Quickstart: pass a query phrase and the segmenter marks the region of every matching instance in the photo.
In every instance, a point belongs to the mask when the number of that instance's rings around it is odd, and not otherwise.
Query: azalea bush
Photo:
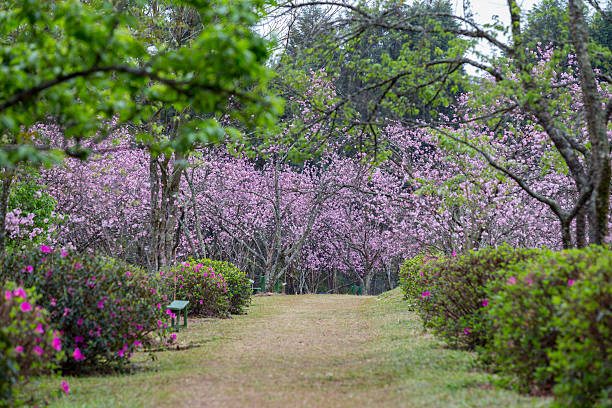
[[[413,305],[419,297],[422,292],[421,282],[422,272],[422,267],[431,261],[437,260],[437,257],[432,257],[427,254],[420,254],[410,258],[406,259],[399,269],[399,284],[404,294],[405,299]]]
[[[160,284],[161,290],[167,298],[171,300],[176,299],[189,301],[188,314],[192,316],[207,317],[228,317],[230,313],[230,296],[226,279],[211,266],[206,266],[200,262],[191,259],[176,266],[165,272],[160,272],[161,280]]]
[[[49,311],[51,324],[63,334],[63,347],[67,356],[61,366],[67,371],[78,371],[88,368],[125,364],[133,352],[144,346],[152,344],[155,334],[168,326],[168,317],[162,306],[167,301],[156,289],[153,281],[139,269],[110,258],[66,252],[43,246],[9,254],[3,259],[0,281],[13,280],[29,287],[34,285],[41,296],[39,304]]]
[[[211,268],[217,274],[222,276],[225,281],[229,297],[231,314],[240,314],[245,313],[246,308],[250,305],[252,291],[249,279],[245,272],[241,271],[234,264],[227,262],[208,259],[201,259],[194,262],[201,265],[205,268]]]
[[[24,288],[12,282],[7,282],[1,287],[0,298],[0,406],[17,406],[22,402],[16,394],[17,388],[34,376],[49,373],[56,368],[64,355],[62,348],[62,337],[58,331],[53,329],[49,323],[49,316],[47,311],[38,305],[40,298],[33,288]]]
[[[499,279],[499,270],[535,255],[538,251],[512,248],[506,245],[496,248],[489,248],[478,251],[472,251],[460,256],[444,256],[437,258],[427,258],[404,266],[404,280],[405,293],[413,301],[425,327],[430,328],[450,345],[457,348],[474,349],[487,343],[492,333],[484,316],[490,301],[486,292],[486,286],[491,281]]]
[[[503,278],[489,283],[490,302],[488,312],[493,340],[485,350],[497,369],[508,375],[510,385],[523,392],[547,392],[553,390],[560,405],[566,407],[579,407],[608,406],[612,398],[612,387],[609,381],[612,375],[612,252],[607,248],[593,246],[585,249],[568,250],[557,252],[545,250],[539,257],[507,266],[503,272]]]

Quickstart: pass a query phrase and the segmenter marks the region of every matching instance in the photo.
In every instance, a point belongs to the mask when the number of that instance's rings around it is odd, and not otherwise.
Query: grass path
[[[380,298],[339,295],[281,296],[255,298],[248,315],[225,320],[191,320],[189,330],[180,333],[181,341],[188,349],[155,353],[156,361],[151,362],[144,353],[136,358],[143,369],[134,375],[76,378],[69,378],[71,394],[54,402],[57,407],[413,407],[546,407],[550,401],[522,396],[490,386],[487,375],[471,369],[474,356],[469,353],[453,351],[444,348],[421,329],[419,322],[396,294]]]

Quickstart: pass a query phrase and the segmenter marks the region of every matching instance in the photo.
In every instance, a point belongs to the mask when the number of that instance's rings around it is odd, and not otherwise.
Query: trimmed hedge
[[[503,272],[503,279],[490,284],[491,302],[488,312],[494,337],[486,351],[498,370],[513,375],[515,389],[526,392],[542,392],[553,391],[560,407],[582,407],[609,406],[612,396],[612,283],[612,252],[607,248],[593,246],[585,249],[578,249],[555,252],[547,250],[541,252],[538,258],[508,266]]]
[[[216,273],[221,275],[225,280],[230,302],[230,314],[241,314],[246,313],[246,308],[250,305],[252,292],[251,285],[247,275],[238,269],[234,264],[223,261],[218,261],[207,259],[202,259],[194,261],[201,264],[206,268],[212,268]]]
[[[126,363],[134,351],[143,346],[151,345],[154,340],[153,334],[159,334],[167,325],[168,317],[162,307],[167,301],[156,290],[153,284],[141,270],[110,258],[66,252],[43,245],[20,252],[9,253],[4,259],[0,273],[0,281],[13,280],[29,287],[34,287],[41,296],[40,305],[49,311],[51,323],[57,330],[63,333],[63,346],[67,356],[62,365],[63,370],[74,371]]]
[[[160,273],[161,281],[160,283],[162,292],[171,300],[178,299],[189,301],[188,312],[189,316],[208,317],[229,317],[230,313],[230,303],[227,285],[224,277],[216,272],[209,266],[205,267],[202,263],[190,259],[164,273]]]
[[[448,342],[451,346],[478,350],[484,362],[490,363],[493,369],[505,375],[508,384],[521,392],[542,393],[554,392],[557,407],[612,407],[612,281],[612,251],[607,247],[597,247],[560,251],[516,249],[505,246],[497,249],[487,249],[457,257],[441,257],[435,260],[419,258],[407,262],[403,268],[402,286],[407,297],[412,300],[425,325]]]
[[[514,249],[508,246],[502,246],[498,248],[490,248],[478,251],[472,251],[460,256],[442,256],[438,258],[422,257],[408,261],[404,264],[402,286],[406,295],[416,307],[425,327],[431,329],[453,347],[465,349],[474,349],[490,341],[491,333],[485,318],[485,309],[489,302],[485,287],[489,282],[498,278],[498,270],[507,266],[536,255],[535,250]]]
[[[168,271],[160,273],[160,288],[169,299],[184,299],[190,302],[188,307],[189,315],[204,317],[227,317],[231,314],[242,314],[251,302],[251,288],[249,280],[245,273],[240,271],[235,265],[227,262],[208,259],[196,259],[191,258]]]
[[[64,356],[62,349],[62,338],[59,333],[50,326],[48,312],[37,305],[39,297],[33,288],[24,288],[8,281],[1,289],[0,294],[0,406],[18,406],[23,403],[16,395],[17,389],[31,377],[49,373],[56,368],[58,363]]]

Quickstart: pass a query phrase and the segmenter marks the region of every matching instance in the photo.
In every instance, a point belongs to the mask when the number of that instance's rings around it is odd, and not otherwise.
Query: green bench
[[[187,307],[190,301],[178,300],[174,300],[171,304],[167,306],[167,309],[176,314],[176,323],[174,317],[172,319],[172,323],[171,328],[176,331],[179,331],[180,314],[183,312],[183,320],[184,318],[183,328],[187,328]]]

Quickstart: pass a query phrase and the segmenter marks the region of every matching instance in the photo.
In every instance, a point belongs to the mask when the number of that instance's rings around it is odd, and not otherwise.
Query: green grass
[[[401,299],[400,292],[394,291],[377,298],[339,295],[279,296],[255,298],[248,315],[224,320],[191,320],[189,329],[179,334],[181,343],[189,349],[155,353],[156,361],[151,362],[143,352],[136,357],[138,370],[132,375],[67,378],[71,386],[71,393],[52,402],[53,407],[351,407],[547,407],[550,400],[525,396],[491,386],[491,376],[474,368],[475,355],[471,353],[449,350],[422,330],[420,322]]]

